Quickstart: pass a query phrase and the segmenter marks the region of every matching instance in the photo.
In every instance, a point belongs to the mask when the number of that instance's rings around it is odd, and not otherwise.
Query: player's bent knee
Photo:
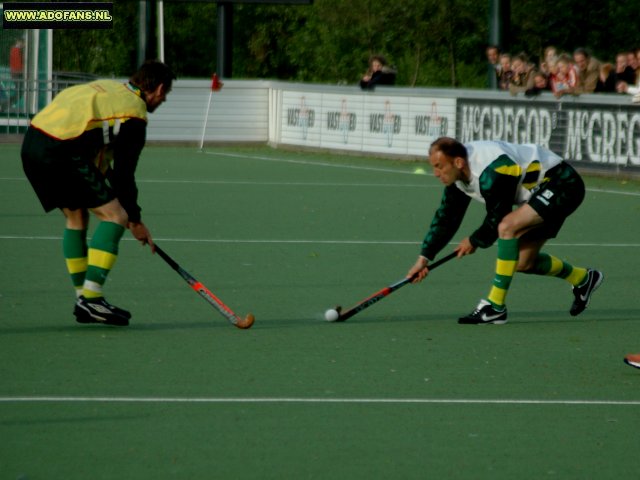
[[[517,272],[523,273],[527,273],[533,271],[535,267],[535,261],[530,261],[526,260],[528,261],[519,261],[516,268]]]
[[[504,239],[510,239],[515,238],[516,234],[515,224],[509,220],[506,216],[498,225],[498,232],[499,238]]]
[[[128,215],[117,199],[115,199],[108,203],[99,207],[92,209],[93,213],[102,221],[112,222],[126,227],[128,220]]]
[[[65,217],[65,224],[66,228],[77,230],[82,230],[88,227],[89,218],[88,211],[81,209],[71,210],[67,208],[61,208],[62,212]]]

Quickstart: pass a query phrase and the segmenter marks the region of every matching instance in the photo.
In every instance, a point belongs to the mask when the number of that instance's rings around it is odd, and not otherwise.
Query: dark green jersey
[[[445,188],[441,201],[422,244],[421,254],[431,260],[450,242],[460,226],[472,198],[486,204],[486,214],[482,223],[469,237],[471,242],[475,247],[486,248],[492,245],[498,237],[497,227],[504,216],[511,212],[514,206],[524,203],[531,197],[531,192],[544,180],[545,172],[562,162],[562,158],[548,150],[536,145],[518,145],[494,141],[480,141],[466,144],[471,178],[468,184],[460,181]]]

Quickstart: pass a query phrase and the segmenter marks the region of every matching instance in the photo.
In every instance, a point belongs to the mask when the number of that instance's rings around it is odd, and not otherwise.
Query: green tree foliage
[[[334,84],[356,84],[366,69],[369,56],[382,53],[398,70],[397,85],[414,86],[484,88],[487,74],[484,51],[489,35],[489,1],[465,0],[314,0],[313,5],[234,4],[233,78],[262,78]],[[578,47],[587,47],[600,59],[611,62],[617,52],[640,47],[640,32],[628,26],[629,6],[610,0],[585,5],[579,0],[557,0],[551,3],[526,1],[511,2],[511,31],[503,47],[511,53],[526,52],[536,61],[547,45],[569,52]],[[137,59],[139,2],[115,1],[114,6],[114,30],[58,30],[54,32],[54,69],[108,75],[126,76],[136,67]],[[217,3],[201,1],[195,2],[164,0],[165,59],[176,71],[179,77],[207,77],[216,70]]]
[[[207,77],[215,71],[216,61],[216,35],[217,7],[214,2],[164,2],[165,17],[164,22],[165,36],[165,60],[177,73],[179,77]]]
[[[114,15],[113,29],[109,30],[95,29],[96,30],[63,29],[53,30],[53,67],[55,71],[88,73],[106,76],[128,76],[135,67],[137,62],[138,2],[119,2],[114,4]]]

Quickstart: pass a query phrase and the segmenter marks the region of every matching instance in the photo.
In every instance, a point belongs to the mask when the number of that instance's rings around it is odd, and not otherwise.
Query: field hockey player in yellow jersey
[[[59,208],[64,215],[66,224],[63,236],[63,251],[69,273],[76,291],[74,314],[78,323],[99,323],[121,326],[129,325],[130,313],[107,302],[103,294],[103,285],[117,258],[119,242],[127,227],[136,239],[153,250],[153,240],[147,226],[142,222],[135,176],[135,170],[146,139],[147,113],[152,112],[165,101],[176,75],[163,62],[148,60],[131,77],[127,83],[110,80],[100,80],[67,88],[58,94],[53,101],[34,117],[24,137],[21,154],[24,170],[46,213]],[[99,221],[89,243],[86,239],[91,212]]]

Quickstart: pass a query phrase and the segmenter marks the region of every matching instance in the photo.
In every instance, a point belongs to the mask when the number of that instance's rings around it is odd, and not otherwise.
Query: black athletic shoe
[[[74,314],[78,323],[100,323],[108,325],[121,326],[125,326],[129,325],[129,321],[131,314],[127,311],[110,304],[102,297],[87,300],[84,296],[80,296],[77,301],[74,308]]]
[[[507,321],[507,310],[505,306],[504,310],[499,311],[494,308],[491,303],[483,299],[472,313],[464,317],[458,319],[458,324],[505,324]]]
[[[575,298],[570,310],[571,316],[576,316],[583,312],[589,304],[592,294],[601,284],[605,276],[600,271],[593,269],[588,269],[587,277],[584,283],[577,287],[573,287],[573,293]]]

